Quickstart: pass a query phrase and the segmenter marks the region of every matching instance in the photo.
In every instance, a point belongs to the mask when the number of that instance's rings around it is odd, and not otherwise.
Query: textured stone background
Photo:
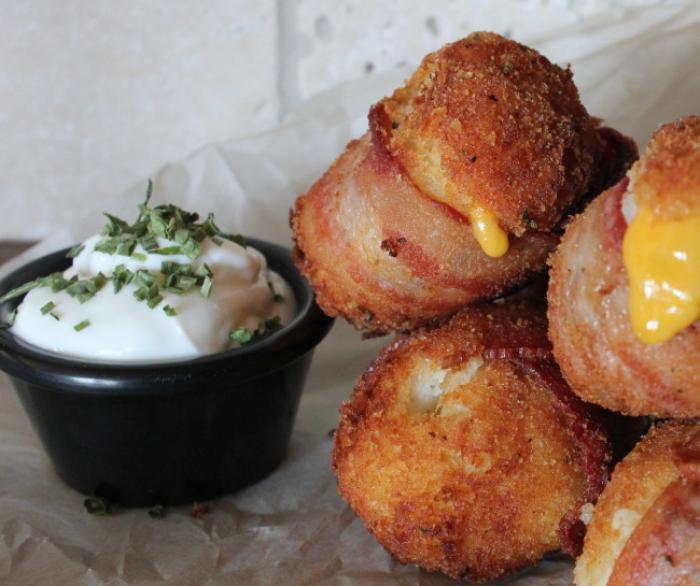
[[[489,22],[499,24],[492,29],[514,36],[555,12],[573,21],[605,8],[647,4],[650,0],[352,0],[339,1],[305,0],[126,0],[118,3],[108,0],[0,0],[0,239],[39,239],[80,210],[100,207],[101,202],[168,161],[177,160],[206,143],[259,131],[277,124],[292,107],[313,94],[341,82],[418,62],[424,54]]]

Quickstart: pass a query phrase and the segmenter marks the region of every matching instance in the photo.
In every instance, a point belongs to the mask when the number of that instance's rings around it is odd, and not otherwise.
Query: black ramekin
[[[295,268],[287,249],[264,241],[246,239],[266,256],[270,267],[285,278],[294,291],[299,311],[291,324],[269,337],[246,347],[182,362],[139,365],[104,364],[56,355],[18,341],[10,330],[0,331],[0,368],[10,376],[20,399],[58,475],[72,488],[130,506],[175,505],[214,498],[255,482],[271,472],[284,457],[303,386],[315,346],[324,338],[333,323],[316,305],[312,289]],[[63,250],[28,263],[0,281],[0,295],[37,277],[66,269],[70,263]],[[4,303],[5,314],[19,303],[19,299]]]

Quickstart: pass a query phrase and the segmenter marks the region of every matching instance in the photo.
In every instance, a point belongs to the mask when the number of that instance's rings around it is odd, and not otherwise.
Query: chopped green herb
[[[118,506],[103,497],[93,496],[85,498],[84,502],[84,507],[89,514],[99,516],[104,516],[112,514],[118,511]]]
[[[52,311],[48,314],[57,321],[60,321],[60,315],[57,313],[53,311]]]
[[[273,292],[273,299],[275,303],[280,303],[284,302],[285,298],[280,294],[275,292],[274,294]]]
[[[115,216],[108,213],[103,214],[108,218],[109,222],[105,228],[103,234],[111,236],[115,236],[120,235],[127,231],[129,227],[127,222]]]
[[[256,330],[252,331],[244,327],[240,327],[231,331],[230,336],[232,341],[237,342],[241,345],[245,345],[249,343],[258,341],[271,335],[282,328],[281,320],[279,316],[275,316],[261,323]]]
[[[142,248],[148,252],[153,252],[159,249],[159,245],[157,239],[151,234],[146,234],[139,239],[139,243],[142,247]]]
[[[79,244],[74,246],[70,249],[66,255],[66,258],[74,258],[78,256],[84,249],[84,245],[83,244]]]
[[[202,284],[200,288],[200,292],[203,297],[207,298],[210,296],[212,285],[212,279],[208,276],[203,278],[204,279]]]
[[[128,284],[132,281],[134,277],[134,273],[128,269],[126,267],[124,264],[118,264],[114,269],[112,275],[112,279],[114,291],[115,294],[119,292],[123,286]]]
[[[79,332],[90,326],[91,324],[90,320],[86,319],[73,326],[73,329],[77,332]]]
[[[242,345],[249,343],[253,338],[254,333],[250,330],[244,327],[240,327],[231,331],[230,336],[231,340],[238,343]]]
[[[148,299],[147,303],[148,307],[152,309],[162,302],[163,298],[163,296],[159,294],[156,294]]]
[[[136,241],[132,239],[124,239],[118,243],[116,247],[115,254],[128,257],[133,256],[136,245]]]
[[[9,314],[7,322],[1,322],[0,325],[0,330],[5,330],[11,328],[14,324],[17,312],[16,308]]]
[[[156,505],[149,509],[148,512],[149,516],[156,519],[161,519],[165,517],[167,512],[165,507],[162,505]]]
[[[283,328],[280,316],[275,316],[271,318],[264,321],[261,334],[264,336],[267,336]],[[261,328],[259,327],[256,331],[260,332]]]
[[[168,304],[163,307],[163,310],[165,314],[169,316],[173,316],[178,315],[176,311],[173,307]]]
[[[153,189],[153,183],[151,179],[149,177],[148,181],[147,188],[145,196],[144,206],[147,206],[150,201],[152,195]]]
[[[65,278],[62,274],[58,273],[54,273],[52,280],[51,285],[52,292],[58,292],[63,290],[70,286],[73,283],[78,280],[77,276],[72,277],[70,280]]]
[[[149,207],[154,185],[149,179],[144,202],[138,206],[139,213],[135,223],[130,223],[114,215],[106,213],[107,222],[95,247],[95,251],[107,254],[129,257],[139,261],[146,261],[149,255],[136,251],[137,246],[147,252],[164,256],[182,254],[194,260],[202,254],[202,243],[208,236],[218,247],[226,240],[246,246],[244,239],[240,235],[223,232],[216,223],[212,213],[201,223],[197,213],[189,212],[171,204]],[[131,271],[123,264],[117,264],[109,278],[101,273],[89,279],[81,279],[74,275],[69,279],[58,273],[36,279],[8,292],[0,298],[0,303],[16,298],[37,287],[51,287],[53,292],[64,291],[82,303],[88,301],[112,279],[114,293],[118,293],[124,286],[133,283],[137,286],[133,295],[153,308],[163,301],[161,289],[178,294],[184,294],[196,288],[205,297],[210,297],[213,286],[212,270],[204,263],[195,269],[190,265],[166,261],[162,263],[161,274],[154,274],[146,270]],[[71,248],[67,254],[70,259],[78,256],[86,248],[82,243]],[[47,304],[42,309],[42,314],[60,318],[52,311],[54,306]],[[175,241],[178,245],[160,246],[159,238]],[[169,305],[165,308],[167,315],[175,315],[174,310]],[[260,336],[263,330],[258,329],[250,335]],[[282,301],[281,296],[275,295],[275,301]]]
[[[194,275],[198,277],[212,277],[213,274],[209,266],[205,263],[204,263],[195,270]]]
[[[92,278],[92,283],[96,290],[97,291],[101,290],[107,282],[107,277],[103,273],[99,272],[96,276]]]
[[[45,315],[49,313],[55,308],[55,304],[53,301],[49,301],[43,306],[42,306],[40,310],[42,315]]]
[[[98,273],[97,275],[89,279],[83,280],[77,280],[71,281],[70,285],[65,288],[66,293],[75,298],[81,303],[84,303],[93,297],[100,290],[105,286],[107,279],[102,273]]]
[[[24,284],[11,290],[1,297],[0,298],[0,303],[19,297],[25,294],[31,290],[40,286],[44,286],[44,278],[39,278]]]
[[[182,248],[179,246],[171,246],[167,247],[158,248],[148,251],[154,254],[163,255],[174,255],[182,253]]]
[[[535,220],[531,218],[527,209],[523,211],[522,217],[523,221],[528,228],[536,229],[538,228],[538,224]]]

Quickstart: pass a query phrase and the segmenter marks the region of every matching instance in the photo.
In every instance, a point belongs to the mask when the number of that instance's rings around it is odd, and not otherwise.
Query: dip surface
[[[62,274],[68,280],[89,282],[97,276],[105,282],[85,299],[75,293],[75,287],[56,291],[49,285],[32,287],[19,306],[11,330],[20,339],[47,350],[68,356],[115,363],[145,363],[194,358],[223,351],[265,336],[291,322],[296,310],[293,292],[281,276],[268,269],[266,259],[258,250],[215,235],[200,238],[196,254],[178,252],[182,243],[161,236],[150,239],[150,253],[138,241],[128,255],[101,251],[106,237],[104,233],[87,239],[73,260],[73,265]],[[183,272],[190,288],[182,291],[180,277],[166,281],[173,270]],[[194,274],[210,275],[205,286],[190,285]],[[144,279],[154,283],[148,296],[144,299]],[[131,276],[117,285],[119,273]]]

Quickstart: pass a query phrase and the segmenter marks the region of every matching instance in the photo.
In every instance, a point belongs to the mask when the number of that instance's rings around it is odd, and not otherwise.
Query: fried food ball
[[[498,297],[544,272],[546,259],[558,241],[563,211],[570,206],[576,207],[620,178],[637,155],[633,141],[589,118],[579,101],[570,74],[554,66],[533,51],[495,35],[485,34],[450,45],[429,56],[406,88],[429,83],[424,70],[433,66],[446,70],[431,87],[429,103],[414,95],[411,105],[396,102],[403,89],[375,106],[370,113],[370,132],[347,146],[346,150],[308,192],[299,197],[290,216],[295,241],[294,254],[297,265],[316,290],[318,303],[329,316],[342,316],[368,335],[407,330],[446,319],[465,305]],[[438,155],[446,168],[425,170],[438,180],[456,173],[455,185],[466,182],[473,187],[460,193],[495,212],[510,235],[504,234],[508,250],[500,257],[487,256],[472,231],[473,225],[463,212],[467,199],[440,201],[412,171],[408,155],[413,148],[416,160],[428,160],[417,124],[418,115],[434,120],[439,127],[462,126],[462,131],[451,130],[443,146],[455,150],[468,143],[470,156],[451,160],[447,154]],[[427,141],[435,141],[438,127],[423,128]],[[401,119],[396,129],[388,113]]]
[[[494,297],[524,282],[542,269],[545,260],[556,244],[557,238],[552,234],[530,231],[521,238],[514,238],[507,254],[499,258],[490,258],[483,254],[466,221],[451,209],[424,196],[405,175],[398,171],[394,160],[366,135],[361,140],[351,142],[345,152],[307,194],[298,200],[291,221],[295,233],[297,265],[314,286],[319,304],[328,315],[342,315],[358,329],[377,333],[414,328],[455,312],[462,306],[480,299]]]
[[[657,133],[639,162],[630,170],[630,176],[602,194],[579,216],[570,223],[551,262],[549,292],[549,332],[555,356],[566,379],[576,393],[585,400],[630,415],[649,415],[684,418],[700,416],[700,319],[680,330],[666,341],[659,343],[646,343],[635,331],[630,311],[630,280],[623,256],[623,242],[629,227],[625,215],[630,205],[658,209],[658,219],[692,218],[691,210],[700,211],[700,118],[694,117],[664,127]],[[683,278],[697,279],[697,273],[689,268]],[[658,241],[652,239],[652,254],[658,251]],[[691,230],[691,239],[698,238],[700,231]],[[658,265],[662,271],[668,258]]]
[[[654,428],[616,468],[595,509],[586,535],[583,553],[576,562],[575,583],[579,586],[617,586],[640,585],[689,586],[700,584],[700,424],[696,421],[675,421]]]
[[[607,480],[610,464],[610,448],[604,428],[586,406],[569,391],[551,358],[544,313],[523,300],[474,306],[455,315],[446,325],[401,336],[385,349],[356,384],[351,401],[343,406],[332,459],[340,493],[377,539],[396,559],[457,578],[488,581],[538,562],[546,553],[561,549],[578,554],[582,532],[581,510],[592,506]]]
[[[637,207],[650,206],[657,217],[669,219],[676,219],[700,212],[700,116],[688,116],[660,127],[645,150],[644,155],[630,172]]]
[[[580,101],[571,71],[554,65],[535,50],[493,33],[477,32],[426,56],[406,85],[375,105],[370,120],[375,131],[383,137],[388,150],[396,157],[418,188],[433,199],[445,203],[467,218],[476,207],[491,211],[507,232],[520,236],[534,225],[541,230],[551,231],[559,224],[563,213],[588,192],[594,181],[602,147],[595,125]]]

